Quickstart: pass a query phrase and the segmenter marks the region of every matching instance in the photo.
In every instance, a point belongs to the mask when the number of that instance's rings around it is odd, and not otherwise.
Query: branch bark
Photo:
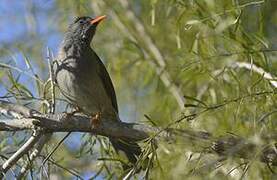
[[[31,118],[14,119],[10,119],[0,120],[0,131],[15,131],[22,130],[33,129],[37,126],[43,128],[45,133],[60,132],[90,132],[90,133],[109,137],[120,138],[136,141],[142,140],[148,137],[147,133],[155,131],[155,129],[144,125],[138,124],[119,122],[113,120],[105,119],[102,120],[97,127],[93,127],[91,123],[91,118],[81,115],[75,115],[68,119],[62,114],[57,114],[55,115],[39,116]]]
[[[18,111],[19,114],[23,112],[27,116],[20,119],[12,119],[0,120],[0,131],[34,130],[37,128],[42,129],[42,133],[33,136],[13,155],[9,159],[9,160],[2,165],[2,172],[6,173],[8,169],[18,161],[20,157],[32,148],[34,144],[39,142],[41,135],[46,133],[63,132],[87,132],[108,137],[124,139],[131,141],[139,141],[151,138],[170,140],[174,140],[177,138],[192,144],[198,148],[197,152],[203,151],[203,147],[209,147],[204,149],[209,153],[215,153],[221,156],[229,156],[247,159],[252,159],[254,154],[260,152],[258,157],[261,162],[268,163],[277,167],[277,154],[275,145],[263,147],[261,145],[253,143],[247,140],[237,136],[213,137],[213,135],[209,133],[200,131],[184,130],[171,129],[169,128],[165,129],[139,124],[120,122],[107,119],[103,119],[96,127],[92,126],[90,118],[81,114],[77,114],[69,117],[63,114],[41,114],[36,111],[20,105],[2,101],[0,99],[0,111],[5,112],[9,112]],[[265,137],[265,139],[269,138],[275,142],[277,138],[277,134]],[[188,144],[188,149],[192,149],[192,146]],[[203,142],[206,144],[203,146]]]

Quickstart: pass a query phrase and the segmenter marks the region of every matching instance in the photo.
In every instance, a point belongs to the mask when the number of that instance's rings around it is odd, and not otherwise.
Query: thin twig
[[[84,179],[80,174],[80,173],[73,169],[70,169],[63,166],[59,164],[50,158],[46,161],[48,161],[54,165],[64,170],[70,174],[77,177],[78,178],[82,180]],[[45,159],[47,158],[44,156],[39,155],[42,157]]]
[[[29,160],[30,158],[30,162],[34,161],[35,158],[39,155],[43,148],[46,142],[48,142],[48,140],[52,137],[50,136],[43,135],[39,140],[37,144],[36,145],[36,146],[30,155]],[[30,163],[26,163],[21,169],[17,177],[19,179],[23,178],[30,167]]]
[[[40,139],[30,156],[29,155],[30,163],[26,163],[21,169],[19,174],[18,175],[18,179],[19,179],[23,178],[28,170],[29,169],[30,169],[32,161],[34,161],[36,157],[40,154],[44,146],[50,139],[52,135],[52,133],[45,133]],[[55,93],[54,81],[53,72],[53,65],[52,63],[54,58],[52,53],[50,53],[50,51],[48,47],[47,48],[47,58],[49,71],[50,79],[49,77],[51,88],[51,97],[50,106],[48,112],[48,113],[53,114],[55,113],[56,100]]]
[[[156,73],[159,77],[165,86],[173,96],[177,102],[181,110],[182,109],[184,108],[185,100],[181,92],[179,87],[175,84],[171,76],[166,69],[166,62],[163,55],[154,42],[149,34],[147,33],[143,24],[130,8],[127,0],[119,0],[119,2],[124,9],[126,9],[122,12],[125,12],[124,17],[133,25],[134,29],[137,32],[132,34],[132,32],[128,30],[128,26],[124,26],[124,24],[121,20],[119,15],[116,14],[118,13],[111,10],[111,11],[118,27],[125,35],[133,41],[138,42],[146,46],[140,46],[142,47],[146,47],[143,52],[145,59],[147,59],[151,66],[155,69]],[[104,2],[107,3],[109,2]]]
[[[12,166],[16,164],[17,161],[33,147],[35,143],[37,143],[42,134],[38,131],[34,131],[32,135],[26,143],[21,147],[2,165],[1,170],[4,173],[6,173]]]
[[[242,68],[246,68],[247,69],[255,72],[263,76],[263,78],[269,80],[270,83],[276,88],[277,88],[277,77],[275,77],[271,74],[267,72],[262,68],[257,66],[254,64],[252,64],[244,62],[237,62],[233,65],[236,67]]]
[[[55,112],[55,103],[56,105],[55,98],[56,100],[55,95],[54,79],[53,64],[53,54],[49,52],[51,51],[49,49],[47,46],[47,55],[48,65],[50,78],[51,90],[51,106],[49,110],[49,114],[50,113],[54,114]]]
[[[41,84],[43,84],[43,81],[37,77],[26,72],[22,70],[21,69],[14,66],[2,63],[0,63],[0,68],[6,68],[18,71],[20,73],[22,73],[34,79],[35,80],[36,80]]]
[[[70,132],[66,134],[63,138],[54,148],[46,157],[43,161],[41,165],[41,167],[44,166],[44,165],[48,160],[54,153],[64,141],[71,133],[72,132]]]

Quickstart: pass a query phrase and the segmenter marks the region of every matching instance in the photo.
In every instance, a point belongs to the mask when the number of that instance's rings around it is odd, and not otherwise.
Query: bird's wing
[[[97,61],[97,63],[99,66],[99,71],[98,69],[99,76],[101,79],[104,86],[105,90],[107,94],[110,98],[113,106],[117,113],[118,113],[118,107],[117,100],[113,84],[111,79],[103,63],[97,55],[98,54],[94,53]]]

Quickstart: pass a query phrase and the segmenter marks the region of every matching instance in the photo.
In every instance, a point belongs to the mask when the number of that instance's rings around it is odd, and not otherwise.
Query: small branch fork
[[[7,159],[5,163],[1,165],[1,172],[2,176],[24,155],[28,153],[34,146],[40,142],[40,138],[48,133],[61,132],[88,132],[96,135],[100,135],[108,137],[125,139],[129,141],[140,141],[155,137],[159,139],[163,138],[168,140],[168,138],[181,137],[186,140],[195,144],[203,142],[208,142],[208,153],[215,153],[222,156],[229,156],[247,159],[254,158],[250,155],[256,151],[261,147],[236,136],[216,138],[212,137],[210,133],[198,131],[186,130],[166,129],[164,130],[160,128],[139,124],[120,122],[107,119],[102,120],[100,124],[96,127],[91,127],[90,118],[81,114],[77,114],[69,118],[61,114],[42,114],[36,111],[21,105],[0,100],[0,114],[10,115],[12,114],[17,116],[13,118],[0,120],[0,131],[9,131],[32,130],[33,134],[25,144],[16,151],[11,157]],[[266,147],[261,152],[259,156],[260,161],[277,167],[277,156],[276,147]],[[277,135],[272,135],[270,138],[276,139]],[[21,171],[26,171],[23,168]]]

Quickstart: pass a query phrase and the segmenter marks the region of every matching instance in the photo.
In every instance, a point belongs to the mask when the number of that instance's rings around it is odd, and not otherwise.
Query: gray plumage
[[[101,112],[101,120],[107,118],[120,121],[116,96],[114,88],[110,77],[104,65],[100,59],[90,46],[91,41],[95,33],[97,25],[101,20],[91,23],[94,19],[87,17],[82,17],[75,20],[69,27],[60,48],[57,60],[57,66],[54,68],[55,70],[56,81],[63,95],[74,105],[81,109],[86,115],[92,115]],[[126,140],[118,139],[110,139],[116,151],[123,151],[128,158],[130,162],[134,164],[136,161],[136,157],[141,153],[141,149],[136,143],[126,142]]]

